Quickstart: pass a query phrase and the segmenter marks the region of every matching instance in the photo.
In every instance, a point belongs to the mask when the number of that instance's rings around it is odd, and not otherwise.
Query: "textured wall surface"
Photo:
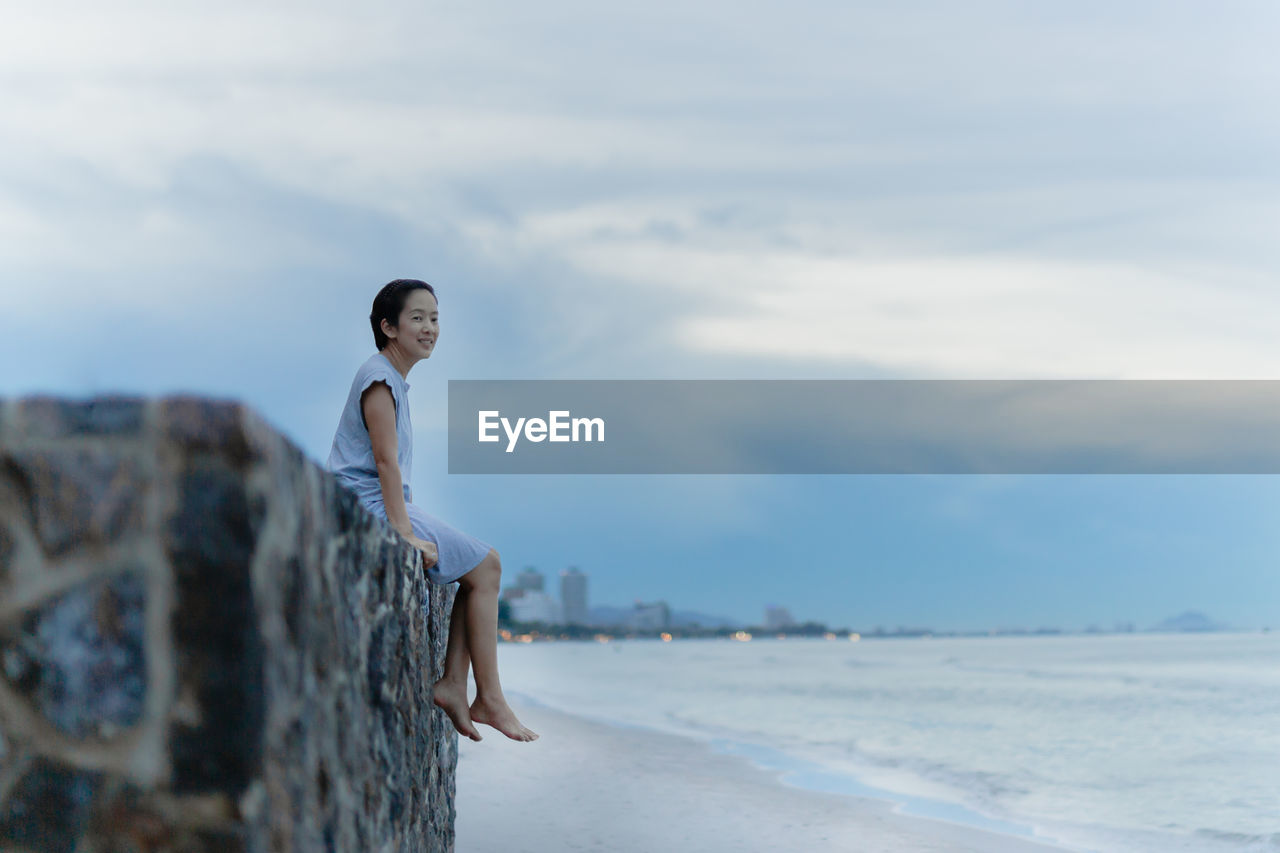
[[[440,675],[452,589],[426,584],[418,553],[259,417],[239,404],[184,397],[157,399],[105,397],[79,403],[40,397],[0,402],[0,849],[38,851],[452,851],[456,733],[430,700],[430,684]]]

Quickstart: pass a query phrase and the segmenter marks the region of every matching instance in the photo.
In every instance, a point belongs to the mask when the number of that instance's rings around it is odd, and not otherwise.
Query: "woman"
[[[482,739],[473,723],[484,723],[519,741],[533,741],[539,736],[521,724],[506,702],[500,685],[497,662],[497,618],[501,571],[498,553],[486,544],[432,516],[413,504],[408,482],[412,469],[412,428],[407,397],[407,374],[417,362],[429,357],[439,336],[438,305],[433,287],[419,280],[398,279],[384,286],[374,300],[370,320],[378,351],[357,370],[336,432],[327,467],[373,513],[386,521],[421,552],[429,581],[436,583],[460,582],[451,616],[443,677],[433,685],[433,702],[448,714],[459,733],[477,741]],[[475,668],[476,699],[467,706],[468,666]]]

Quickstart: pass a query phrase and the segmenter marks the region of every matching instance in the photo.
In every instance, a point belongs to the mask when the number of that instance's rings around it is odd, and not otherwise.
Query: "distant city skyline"
[[[829,629],[851,631],[868,636],[960,633],[964,634],[1131,633],[1158,631],[1270,630],[1271,626],[1235,626],[1219,622],[1201,611],[1186,611],[1170,615],[1150,625],[1140,626],[1132,621],[1117,621],[1108,626],[1092,623],[1082,626],[1013,623],[966,629],[946,628],[926,624],[864,625],[794,617],[788,608],[772,603],[762,606],[762,618],[745,620],[728,618],[719,613],[702,613],[673,606],[668,597],[654,602],[635,601],[631,607],[603,603],[588,607],[586,592],[588,575],[575,566],[559,571],[561,596],[558,602],[545,592],[546,576],[534,566],[526,566],[502,592],[502,599],[512,606],[512,618],[518,621],[553,624],[642,629],[691,626],[714,627],[725,624],[735,627],[782,632],[809,624],[820,624]]]

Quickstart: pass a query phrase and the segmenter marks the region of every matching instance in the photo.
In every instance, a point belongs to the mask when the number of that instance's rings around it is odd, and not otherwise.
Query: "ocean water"
[[[506,644],[499,648],[504,689],[579,716],[695,737],[781,772],[785,784],[894,799],[906,811],[1054,842],[1074,850],[1125,853],[1280,851],[1280,634],[1222,633],[850,640],[769,639]]]

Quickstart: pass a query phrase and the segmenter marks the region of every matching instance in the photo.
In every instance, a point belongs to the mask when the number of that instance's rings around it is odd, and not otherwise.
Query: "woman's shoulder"
[[[380,352],[376,352],[363,362],[356,371],[355,382],[363,387],[367,387],[368,382],[384,379],[394,388],[398,389],[404,386],[403,378],[386,357]]]
[[[361,410],[360,418],[364,418],[362,408],[366,391],[375,384],[381,382],[385,384],[390,392],[397,411],[407,407],[407,396],[408,386],[399,372],[381,352],[377,352],[366,360],[358,369],[354,378],[349,399],[350,407]]]

